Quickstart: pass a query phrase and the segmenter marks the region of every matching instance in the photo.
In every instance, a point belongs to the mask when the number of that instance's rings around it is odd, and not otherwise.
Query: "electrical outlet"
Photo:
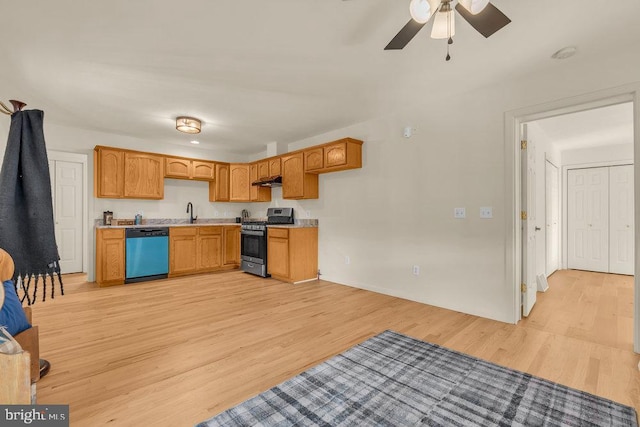
[[[311,218],[311,211],[307,210],[305,212],[307,218]]]
[[[492,207],[481,207],[480,210],[480,218],[488,219],[493,218],[492,211]]]
[[[463,207],[457,207],[459,208],[454,208],[454,218],[458,219],[462,219],[466,218],[466,209]]]
[[[349,256],[345,256],[345,265],[349,265],[350,263],[350,258]]]
[[[420,266],[418,265],[413,265],[412,270],[413,275],[418,276],[420,273]]]

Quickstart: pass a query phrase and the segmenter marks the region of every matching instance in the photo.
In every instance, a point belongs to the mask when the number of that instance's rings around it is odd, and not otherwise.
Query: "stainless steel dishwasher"
[[[169,231],[167,227],[160,227],[158,228],[132,228],[126,229],[126,272],[125,283],[131,283],[159,279],[167,278],[169,269]]]

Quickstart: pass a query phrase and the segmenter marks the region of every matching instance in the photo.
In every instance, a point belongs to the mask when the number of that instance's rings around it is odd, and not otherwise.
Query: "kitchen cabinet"
[[[276,176],[281,175],[281,158],[279,157],[275,157],[277,158],[272,158],[268,160],[269,166],[269,176]]]
[[[250,181],[249,177],[250,169],[248,164],[231,164],[229,168],[230,174],[230,182],[229,201],[236,202],[248,202],[250,199]]]
[[[351,138],[344,138],[339,140],[304,150],[305,158],[305,172],[312,173],[325,173],[351,169],[362,168],[362,141]]]
[[[124,152],[120,150],[103,147],[97,147],[94,151],[94,166],[95,170],[94,179],[94,196],[100,198],[122,198],[124,191]]]
[[[124,284],[125,276],[125,229],[96,229],[96,282],[101,286],[119,285]]]
[[[262,179],[267,178],[271,176],[269,170],[269,163],[268,159],[263,161],[257,163],[257,177],[258,179]]]
[[[319,171],[323,168],[324,164],[324,157],[323,148],[314,148],[312,149],[308,149],[304,151],[305,172]]]
[[[124,198],[151,199],[162,199],[164,196],[164,160],[162,156],[143,153],[125,151],[124,156]]]
[[[190,159],[171,157],[165,157],[165,172],[164,176],[168,178],[201,180],[213,181],[215,177],[215,163]]]
[[[215,163],[215,181],[209,183],[209,199],[211,202],[230,201],[229,189],[230,191],[229,182],[229,169],[230,165],[227,163]]]
[[[317,279],[318,259],[318,227],[284,228],[268,227],[267,248],[268,257],[267,264],[268,273],[274,278],[293,283]]]
[[[198,227],[197,245],[196,252],[196,267],[199,272],[210,271],[214,270],[222,266],[222,246],[223,240],[222,227],[218,226],[206,226],[204,227]]]
[[[194,273],[197,269],[197,227],[171,227],[169,238],[169,275],[173,276],[178,275]]]
[[[318,174],[305,173],[304,168],[304,161],[303,152],[296,153],[282,156],[281,160],[282,176],[282,195],[284,199],[317,199],[319,194],[318,187]]]
[[[165,157],[165,177],[171,178],[184,179],[190,179],[192,176],[192,161],[187,159],[177,158]]]
[[[265,187],[250,185],[250,201],[255,202],[259,201],[262,202],[267,201],[271,201],[271,187]],[[253,163],[249,165],[249,173],[250,183],[254,182],[258,180],[259,170],[259,163]]]
[[[240,234],[241,230],[240,226],[224,226],[224,244],[223,265],[228,266],[230,265],[239,266],[240,262]]]

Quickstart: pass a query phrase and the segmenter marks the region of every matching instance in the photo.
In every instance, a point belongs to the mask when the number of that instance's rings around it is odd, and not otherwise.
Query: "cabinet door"
[[[124,191],[124,152],[119,150],[99,148],[96,152],[95,161],[96,159],[95,172],[95,196],[101,198],[119,198],[123,197]]]
[[[197,254],[197,269],[201,271],[215,269],[222,266],[222,241],[223,239],[221,227],[198,227]]]
[[[196,265],[197,253],[196,238],[197,231],[196,227],[183,228],[170,228],[170,252],[169,256],[170,262],[170,274],[182,274],[191,273],[196,271]]]
[[[240,264],[240,226],[224,226],[224,254],[223,261],[224,265]]]
[[[192,161],[187,159],[171,158],[167,157],[165,160],[165,177],[173,178],[186,179],[190,179],[192,175]]]
[[[195,160],[191,163],[193,163],[193,179],[202,180],[213,181],[215,176],[215,167],[214,163],[210,162],[200,161]]]
[[[262,161],[257,164],[257,178],[261,179],[270,177],[271,175],[269,169],[269,161]]]
[[[229,164],[219,163],[215,163],[215,182],[209,184],[210,190],[210,201],[229,201]]]
[[[162,157],[143,153],[125,152],[124,191],[124,197],[131,198],[162,199],[164,195],[164,162]]]
[[[305,171],[309,172],[310,171],[316,171],[321,169],[324,167],[324,163],[323,148],[313,148],[315,149],[304,150],[305,167]]]
[[[267,201],[271,201],[271,187],[265,187],[250,185],[250,202],[258,201],[262,202]],[[255,163],[250,165],[250,184],[258,179],[259,164]]]
[[[230,194],[229,201],[250,201],[250,188],[249,169],[249,165],[245,164],[230,164]]]
[[[279,276],[285,278],[289,278],[289,238],[270,237],[269,235],[267,245],[268,261],[267,259],[268,267],[268,273],[274,276]]]
[[[282,157],[282,194],[283,198],[301,198],[304,196],[303,185],[303,177],[304,173],[303,162],[303,156],[301,152],[293,155]]]
[[[347,144],[343,142],[324,147],[324,167],[329,168],[341,166],[345,165],[347,162]]]
[[[124,229],[98,229],[97,234],[96,270],[96,280],[100,285],[119,284],[124,283],[125,277],[125,238]]]
[[[267,162],[269,162],[269,176],[274,176],[281,175],[281,158],[277,158],[271,159]]]

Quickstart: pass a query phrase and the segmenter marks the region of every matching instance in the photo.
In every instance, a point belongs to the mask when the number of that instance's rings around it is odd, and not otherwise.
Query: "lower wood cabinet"
[[[125,229],[96,229],[96,282],[101,286],[119,285],[124,284],[125,276]]]
[[[293,283],[317,279],[318,261],[318,227],[288,228],[278,228],[268,227],[267,250],[268,257],[267,264],[268,273],[274,278]]]
[[[207,272],[225,269],[237,268],[240,263],[240,226],[230,225],[232,226],[206,226],[170,227],[169,270],[169,277]]]

